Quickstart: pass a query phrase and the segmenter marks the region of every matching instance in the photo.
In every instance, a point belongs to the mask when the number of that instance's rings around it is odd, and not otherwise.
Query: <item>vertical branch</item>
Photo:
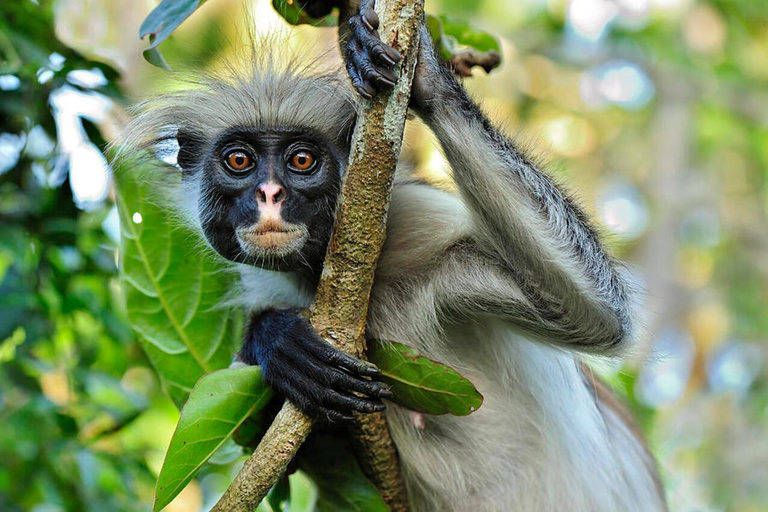
[[[314,304],[311,323],[320,335],[356,357],[365,357],[365,326],[370,295],[377,263],[385,238],[387,215],[394,172],[400,152],[418,49],[419,26],[423,11],[423,1],[393,0],[386,1],[378,0],[377,9],[381,23],[380,35],[382,40],[399,51],[402,57],[399,80],[391,94],[378,96],[364,106],[353,135],[349,162],[336,213],[336,222]],[[389,433],[384,412],[358,416],[352,428],[356,454],[363,470],[376,486],[392,511],[407,510],[408,504],[394,444]]]
[[[365,356],[365,323],[375,270],[384,240],[391,187],[402,140],[418,48],[419,28],[423,11],[423,0],[377,0],[377,10],[381,22],[380,36],[402,55],[399,80],[391,94],[379,96],[364,106],[354,132],[349,164],[346,171],[337,209],[336,221],[312,311],[311,323],[321,336],[339,348],[357,357]],[[248,512],[253,511],[283,473],[310,432],[313,421],[287,402],[256,449],[212,511],[217,512]],[[358,459],[364,472],[374,483],[393,512],[407,511],[408,503],[395,449],[383,413],[358,415],[352,430]]]

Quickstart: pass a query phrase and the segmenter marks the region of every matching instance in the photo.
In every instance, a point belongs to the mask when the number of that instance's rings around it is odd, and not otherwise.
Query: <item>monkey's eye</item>
[[[306,150],[299,150],[290,156],[288,164],[291,169],[300,173],[308,173],[316,166],[316,160],[312,153]]]
[[[254,159],[245,151],[239,149],[235,150],[232,150],[226,153],[224,157],[225,164],[229,170],[236,174],[243,174],[252,168],[254,164]]]

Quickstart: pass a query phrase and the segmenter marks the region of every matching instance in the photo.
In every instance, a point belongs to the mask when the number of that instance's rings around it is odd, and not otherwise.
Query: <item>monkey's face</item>
[[[345,157],[333,142],[316,133],[301,129],[272,129],[238,128],[223,133],[208,151],[201,164],[199,211],[204,234],[215,250],[228,259],[276,270],[299,270],[317,272],[321,267],[332,227],[335,207],[340,185],[341,168]],[[182,156],[186,148],[180,140],[180,164],[184,167]]]

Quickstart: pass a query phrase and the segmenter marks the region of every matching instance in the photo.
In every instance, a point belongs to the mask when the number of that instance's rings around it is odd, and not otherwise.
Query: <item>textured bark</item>
[[[311,431],[312,423],[310,419],[290,403],[286,403],[280,411],[252,455],[247,459],[243,467],[222,497],[210,511],[215,512],[253,512],[271,488],[280,478],[304,441]]]
[[[365,355],[365,324],[374,274],[385,236],[386,221],[392,182],[401,146],[418,47],[419,26],[423,10],[423,0],[377,0],[377,11],[381,20],[380,34],[382,39],[399,51],[403,58],[398,82],[391,94],[378,96],[364,106],[355,129],[349,162],[336,212],[336,220],[312,312],[311,323],[320,335],[341,349],[357,357]],[[312,421],[290,404],[286,404],[236,478],[212,510],[216,512],[248,512],[253,511],[282,474],[311,430]],[[376,486],[393,512],[407,511],[408,503],[395,449],[383,413],[359,415],[352,428],[357,457],[363,470]]]

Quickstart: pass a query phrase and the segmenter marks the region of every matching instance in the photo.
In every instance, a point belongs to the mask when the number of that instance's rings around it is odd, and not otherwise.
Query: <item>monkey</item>
[[[437,53],[423,25],[410,108],[433,131],[452,170],[458,193],[442,190],[414,177],[397,176],[393,188],[385,241],[370,300],[366,331],[371,338],[397,340],[460,371],[484,394],[484,405],[468,417],[417,415],[391,401],[391,391],[377,379],[379,369],[333,348],[314,331],[301,312],[311,304],[322,268],[360,101],[394,85],[400,55],[378,38],[378,19],[368,6],[350,17],[345,73],[290,64],[281,68],[256,47],[249,69],[200,78],[196,87],[160,96],[139,106],[122,144],[129,151],[161,147],[170,141],[179,145],[175,164],[180,168],[179,209],[215,252],[228,261],[242,275],[238,300],[250,313],[238,359],[259,366],[268,385],[311,416],[334,422],[350,420],[353,414],[385,410],[414,511],[658,512],[667,508],[655,461],[626,411],[582,363],[583,356],[616,358],[630,350],[637,333],[637,299],[624,268],[606,252],[584,211],[511,139],[494,125]]]

